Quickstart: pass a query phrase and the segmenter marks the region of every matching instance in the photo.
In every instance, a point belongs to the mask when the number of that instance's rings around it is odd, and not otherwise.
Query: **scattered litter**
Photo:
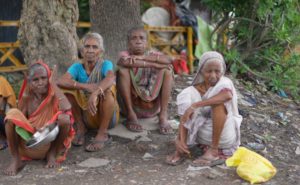
[[[143,157],[142,156],[143,160],[147,160],[155,158],[153,157],[154,156],[149,153],[145,153]]]
[[[265,145],[260,143],[252,142],[248,143],[246,145],[247,149],[248,148],[255,151],[263,151],[265,149]]]
[[[284,98],[288,98],[288,97],[284,90],[280,89],[282,90],[279,90],[278,94],[279,96]]]
[[[173,129],[177,130],[179,126],[180,122],[174,119],[173,120],[169,120],[168,122]]]
[[[297,154],[295,155],[300,155],[300,147],[298,145],[295,152]]]

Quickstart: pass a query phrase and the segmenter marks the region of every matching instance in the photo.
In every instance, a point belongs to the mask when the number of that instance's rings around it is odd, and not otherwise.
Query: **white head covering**
[[[192,85],[198,84],[204,81],[202,73],[202,70],[206,63],[213,60],[213,61],[217,61],[220,62],[222,67],[223,67],[222,72],[222,76],[224,75],[226,70],[226,65],[223,56],[219,53],[215,51],[207,51],[209,52],[205,52],[200,58],[199,66],[195,77],[192,83]]]
[[[150,7],[142,16],[142,22],[150,26],[160,26],[158,27],[170,26],[170,15],[166,9],[159,7]],[[170,40],[173,34],[172,34],[165,32],[156,32],[159,36],[166,40]]]

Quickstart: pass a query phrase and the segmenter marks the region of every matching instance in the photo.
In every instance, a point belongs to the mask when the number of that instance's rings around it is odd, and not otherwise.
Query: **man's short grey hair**
[[[83,46],[87,40],[90,39],[96,39],[98,43],[99,47],[99,50],[100,48],[103,52],[104,50],[103,37],[98,33],[94,32],[90,32],[86,34],[85,34],[83,38],[82,39]]]
[[[138,31],[143,31],[145,34],[147,39],[148,37],[146,30],[143,28],[145,27],[139,26],[136,27],[134,27],[129,30],[128,29],[127,36],[127,41],[130,41],[131,37],[133,33],[133,32]]]

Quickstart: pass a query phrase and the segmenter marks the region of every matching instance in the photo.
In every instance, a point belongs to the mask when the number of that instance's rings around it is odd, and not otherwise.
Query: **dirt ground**
[[[28,162],[24,169],[16,176],[11,177],[5,176],[1,173],[0,178],[0,184],[6,185],[15,184],[29,185],[36,184],[116,184],[132,184],[181,185],[185,184],[189,185],[198,184],[210,185],[221,184],[225,185],[238,184],[249,184],[237,175],[234,168],[230,168],[223,165],[210,168],[195,169],[190,166],[192,159],[186,159],[180,166],[170,166],[164,163],[166,156],[174,151],[174,147],[173,142],[176,134],[165,136],[161,135],[156,131],[151,131],[148,136],[152,141],[144,142],[132,141],[116,137],[113,137],[113,142],[101,151],[93,153],[84,152],[84,147],[72,147],[67,159],[60,168],[52,169],[45,169],[45,161],[34,161]],[[236,86],[240,93],[240,102],[239,107],[244,119],[241,128],[242,145],[246,146],[250,143],[259,143],[266,147],[263,151],[258,152],[270,160],[277,169],[276,176],[264,184],[269,185],[292,185],[300,184],[300,143],[300,127],[299,106],[291,100],[282,98],[269,92],[263,87],[249,84],[245,82],[235,80]],[[178,119],[176,112],[175,98],[179,91],[188,86],[192,79],[189,75],[185,77],[176,77],[176,86],[173,92],[172,99],[170,103],[170,119]],[[108,160],[109,164],[99,167],[91,168],[79,166],[79,163],[91,158],[99,158]],[[0,151],[0,171],[4,170],[9,163],[10,158],[8,150]],[[193,157],[198,156],[200,151],[195,149]],[[96,133],[89,133],[87,140],[91,138]]]

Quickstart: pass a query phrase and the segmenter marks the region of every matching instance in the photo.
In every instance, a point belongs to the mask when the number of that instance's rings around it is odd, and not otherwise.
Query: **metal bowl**
[[[26,147],[31,148],[33,148],[47,144],[55,140],[59,132],[59,128],[57,124],[55,123],[56,124],[51,124],[45,127],[43,130],[35,132],[33,136],[26,142]]]

